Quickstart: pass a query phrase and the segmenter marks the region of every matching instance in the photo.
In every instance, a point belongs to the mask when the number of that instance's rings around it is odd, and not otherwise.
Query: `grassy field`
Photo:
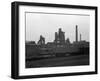
[[[76,66],[85,65],[89,65],[89,55],[78,55],[74,56],[71,56],[61,57],[49,58],[45,59],[47,58],[43,59],[37,60],[26,61],[26,68],[31,68],[44,67],[50,67],[63,66]]]

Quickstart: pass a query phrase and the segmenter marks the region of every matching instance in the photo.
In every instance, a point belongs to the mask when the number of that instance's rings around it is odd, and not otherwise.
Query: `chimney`
[[[78,26],[76,24],[76,42],[78,42]]]
[[[80,42],[81,40],[81,33],[80,35]]]

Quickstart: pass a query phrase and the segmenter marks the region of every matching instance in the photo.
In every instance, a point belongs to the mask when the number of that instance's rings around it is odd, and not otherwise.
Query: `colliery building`
[[[36,45],[35,41],[32,41],[26,42],[26,57],[29,58],[40,56],[42,55],[46,57],[47,55],[47,57],[50,56],[61,56],[65,55],[66,56],[70,54],[89,54],[89,42],[85,42],[87,41],[81,39],[82,37],[81,33],[80,36],[80,40],[78,40],[78,27],[76,24],[75,31],[75,41],[72,43],[71,44],[69,38],[65,39],[65,32],[61,30],[63,29],[59,28],[58,32],[55,32],[55,38],[53,42],[47,42],[47,45],[45,42],[45,36],[44,38],[41,34],[40,37],[40,38],[38,42],[37,43]]]

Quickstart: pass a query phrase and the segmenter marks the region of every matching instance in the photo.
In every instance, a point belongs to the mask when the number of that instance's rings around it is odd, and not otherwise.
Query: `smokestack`
[[[78,26],[76,24],[76,42],[78,42]]]
[[[58,39],[57,33],[56,31],[55,34],[55,43],[57,43],[57,37]]]
[[[81,33],[80,35],[80,42],[81,40]]]

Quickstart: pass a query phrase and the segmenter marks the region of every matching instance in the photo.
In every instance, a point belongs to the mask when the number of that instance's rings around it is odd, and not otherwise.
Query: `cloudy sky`
[[[56,32],[57,32],[59,28],[62,28],[62,31],[66,32],[65,33],[65,37],[66,39],[69,38],[71,42],[75,41],[75,26],[78,25],[78,31],[79,35],[81,32],[82,36],[82,40],[90,41],[89,40],[89,31],[90,23],[89,25],[90,21],[90,16],[88,15],[78,15],[72,14],[74,15],[70,14],[52,14],[48,13],[50,14],[46,13],[45,14],[43,13],[26,13],[26,40],[29,41],[35,41],[37,44],[38,39],[39,40],[41,34],[44,38],[45,36],[45,40],[46,42],[50,42],[54,41],[55,33]]]

